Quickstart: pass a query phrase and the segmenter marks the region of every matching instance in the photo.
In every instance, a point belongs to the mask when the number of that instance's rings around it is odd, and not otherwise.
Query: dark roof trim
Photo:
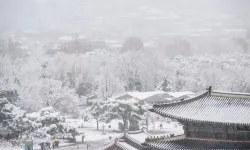
[[[151,136],[147,138],[146,137],[146,142],[153,142],[158,141],[156,142],[165,141],[171,141],[182,140],[186,138],[185,134],[181,135],[179,135],[171,137],[160,137],[156,136],[155,138],[155,136]]]
[[[186,118],[176,116],[167,114],[165,113],[161,113],[160,111],[154,110],[154,112],[163,116],[171,118],[176,119],[180,122],[182,121],[191,122],[196,122],[210,124],[216,124],[231,125],[250,125],[250,123],[238,123],[222,122],[217,122],[202,120],[198,120]]]
[[[212,91],[211,96],[225,97],[232,98],[246,99],[250,99],[250,94],[248,93],[243,93],[229,92],[216,91]]]
[[[249,141],[244,141],[232,140],[228,140],[212,139],[196,138],[189,138],[184,136],[186,135],[180,135],[178,136],[173,137],[165,138],[167,137],[162,138],[158,137],[160,138],[156,137],[158,138],[147,138],[147,142],[145,143],[156,142],[169,142],[173,141],[186,140],[201,141],[219,142],[232,143],[249,143]]]
[[[249,143],[249,141],[245,141],[235,140],[229,140],[223,139],[225,140],[221,139],[212,139],[198,138],[192,138],[186,137],[185,139],[191,140],[202,141],[206,141],[219,142],[223,142],[230,143],[228,142],[233,143]]]

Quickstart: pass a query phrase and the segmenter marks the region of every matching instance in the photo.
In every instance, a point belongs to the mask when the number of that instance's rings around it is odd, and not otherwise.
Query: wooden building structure
[[[242,93],[230,93],[214,91],[209,87],[207,91],[196,97],[188,99],[181,99],[177,101],[161,104],[155,104],[150,111],[161,115],[165,117],[172,118],[178,120],[183,126],[184,134],[182,135],[167,137],[150,137],[146,138],[145,142],[140,144],[144,146],[139,150],[162,150],[185,149],[250,149],[250,94]]]

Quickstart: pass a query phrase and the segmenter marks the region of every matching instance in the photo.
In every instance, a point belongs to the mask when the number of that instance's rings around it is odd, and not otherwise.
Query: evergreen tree
[[[37,126],[36,130],[30,135],[36,137],[40,138],[52,136],[56,136],[58,137],[63,136],[68,134],[72,136],[74,139],[77,134],[78,134],[78,129],[73,126],[71,126],[65,123],[65,118],[62,116],[61,116],[60,112],[56,111],[53,107],[45,107],[47,108],[42,108],[40,111],[29,114],[27,114],[28,119],[29,119],[34,122]]]
[[[4,137],[7,139],[13,138],[17,138],[19,135],[20,134],[25,131],[24,123],[25,121],[25,111],[22,110],[18,107],[10,103],[7,99],[8,98],[0,98],[0,127],[2,131],[0,134],[0,137]]]
[[[169,80],[165,79],[157,85],[156,90],[162,90],[166,92],[171,92],[172,90],[172,85]]]
[[[143,119],[143,115],[145,111],[146,111],[144,107],[143,107],[137,103],[129,103],[128,101],[120,100],[110,99],[107,101],[96,103],[92,109],[93,114],[98,114],[100,118],[106,122],[109,122],[114,119],[122,119],[122,123],[120,128],[123,130],[127,129],[132,130],[138,130],[139,128],[139,124],[138,126],[139,121]]]

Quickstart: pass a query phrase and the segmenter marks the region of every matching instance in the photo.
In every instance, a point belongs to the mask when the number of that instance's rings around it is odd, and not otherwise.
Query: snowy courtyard
[[[95,150],[100,148],[100,149],[114,140],[114,139],[119,137],[123,135],[123,133],[117,133],[112,131],[118,131],[118,122],[121,120],[114,120],[107,124],[102,122],[99,122],[99,130],[96,129],[97,124],[95,120],[92,120],[88,122],[84,122],[83,120],[79,119],[68,119],[67,122],[79,126],[79,132],[84,134],[85,136],[83,144],[82,141],[82,134],[77,136],[76,137],[76,143],[66,143],[65,144],[63,140],[60,141],[60,147],[56,149],[63,150],[75,150],[79,149],[83,150],[87,150],[87,146],[89,150]],[[169,135],[173,133],[177,135],[179,134],[183,134],[183,131],[182,126],[180,126],[178,122],[160,121],[161,122],[157,121],[153,123],[155,124],[150,123],[149,126],[148,133],[153,136],[160,136],[165,135],[165,136]],[[142,143],[145,142],[145,138],[146,138],[145,134],[141,134],[140,133],[136,134],[132,134],[132,137],[136,140]],[[1,147],[0,150],[23,150],[23,148],[21,148]],[[34,141],[34,149],[36,150],[40,150],[40,147],[36,144],[38,144],[35,138]],[[162,127],[160,127],[160,124],[162,124]],[[39,142],[41,141],[40,139]]]

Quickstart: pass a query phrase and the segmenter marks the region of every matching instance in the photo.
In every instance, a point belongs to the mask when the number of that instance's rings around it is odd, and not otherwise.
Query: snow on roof
[[[117,144],[119,144],[123,147],[129,150],[138,150],[138,149],[130,145],[125,142],[118,142],[117,140]]]
[[[176,103],[177,105],[168,104],[162,105],[158,105],[157,107],[153,107],[155,112],[175,119],[182,118],[182,120],[195,121],[205,121],[218,123],[245,124],[249,125],[250,121],[249,116],[250,112],[249,108],[250,104],[250,97],[242,97],[245,95],[240,95],[232,97],[231,95],[226,95],[223,93],[215,93],[213,92],[210,94],[207,92],[192,99],[182,101]]]
[[[138,99],[132,98],[124,101],[127,103],[134,104],[135,104],[139,102]]]
[[[151,91],[149,92],[128,92],[127,94],[135,98],[142,100],[149,97],[153,96],[157,94],[164,94],[167,92],[161,91]]]
[[[192,95],[196,94],[190,91],[184,91],[182,92],[168,92],[167,94],[175,98],[176,98],[186,95]]]
[[[128,136],[129,136],[135,140],[141,143],[144,143],[146,138],[149,136],[145,133],[143,131],[142,133],[134,134],[128,134]]]
[[[186,149],[186,147],[188,147],[187,149],[230,149],[245,149],[247,146],[248,148],[250,147],[250,143],[249,142],[239,141],[234,141],[232,142],[228,140],[219,140],[195,139],[191,139],[185,138],[184,134],[179,136],[175,136],[170,138],[165,138],[165,140],[159,139],[161,140],[154,139],[151,141],[147,142],[147,145],[152,148],[155,149],[162,149],[160,150],[167,149]]]

